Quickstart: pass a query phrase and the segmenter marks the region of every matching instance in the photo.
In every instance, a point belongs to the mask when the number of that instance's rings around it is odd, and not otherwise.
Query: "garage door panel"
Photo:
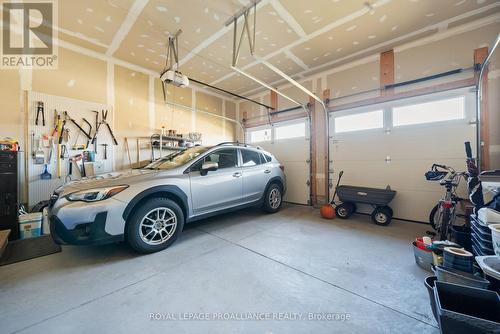
[[[309,165],[305,163],[291,162],[287,162],[285,168],[285,172],[287,180],[287,192],[285,193],[284,200],[288,202],[303,204],[306,204],[309,197],[309,188],[307,184],[309,179],[308,174],[303,172],[309,169]]]
[[[273,142],[263,142],[257,144],[267,151],[273,154],[285,168],[285,172],[287,179],[287,191],[284,198],[284,201],[301,204],[309,204],[310,188],[308,183],[309,179],[310,167],[308,162],[310,158],[310,142],[308,137],[299,137],[297,138],[292,138],[276,140]],[[274,123],[274,128],[284,125],[290,124],[290,122],[285,123]],[[306,121],[306,129],[309,127]]]
[[[333,161],[335,185],[340,169],[345,171],[341,184],[346,184],[379,188],[384,188],[388,185],[398,192],[395,198],[390,205],[394,210],[396,217],[400,218],[427,222],[429,212],[439,199],[443,197],[445,190],[438,182],[430,182],[426,180],[424,175],[434,163],[448,165],[461,172],[466,169],[465,162],[464,141],[471,141],[471,147],[475,147],[475,127],[470,125],[468,119],[393,127],[390,121],[392,109],[388,106],[384,108],[385,118],[388,123],[384,129],[370,130],[352,132],[335,135],[334,140],[330,147],[331,157]],[[467,197],[466,182],[463,178],[457,192],[460,197]],[[471,104],[466,103],[466,115],[473,114]],[[351,110],[344,113],[355,113],[361,110]],[[364,207],[367,213],[371,211],[371,207]]]
[[[267,143],[264,145],[260,145],[264,148],[274,154],[279,161],[300,161],[304,162],[309,159],[309,141],[307,141],[303,138],[299,139],[282,140],[272,143]]]

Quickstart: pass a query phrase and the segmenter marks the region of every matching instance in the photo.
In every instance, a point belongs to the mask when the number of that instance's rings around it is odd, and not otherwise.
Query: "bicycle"
[[[467,172],[456,172],[452,167],[438,164],[433,164],[430,171],[426,172],[425,176],[428,181],[439,181],[441,186],[445,187],[445,195],[432,209],[429,216],[429,221],[432,227],[438,232],[440,240],[447,240],[451,229],[457,217],[461,217],[465,218],[464,214],[457,214],[456,208],[459,203],[464,209],[465,205],[468,200],[457,195],[456,191],[460,183],[461,178],[467,179]]]

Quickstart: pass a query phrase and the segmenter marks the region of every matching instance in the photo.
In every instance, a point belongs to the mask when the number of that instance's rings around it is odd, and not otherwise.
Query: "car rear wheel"
[[[268,187],[268,188],[264,197],[263,210],[269,213],[274,213],[280,210],[282,203],[282,192],[281,188],[278,184],[274,183]]]
[[[127,240],[130,246],[136,251],[142,253],[150,253],[162,250],[170,246],[177,239],[183,228],[184,222],[184,216],[182,211],[178,204],[171,200],[164,198],[154,198],[147,201],[134,211],[128,222],[127,229]]]

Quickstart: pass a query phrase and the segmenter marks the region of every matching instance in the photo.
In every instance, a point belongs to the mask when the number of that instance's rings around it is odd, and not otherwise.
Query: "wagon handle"
[[[339,174],[338,181],[336,186],[335,191],[331,200],[330,204],[334,204],[334,201],[337,193],[337,189],[339,185],[339,184],[344,172],[342,171],[340,171]]]

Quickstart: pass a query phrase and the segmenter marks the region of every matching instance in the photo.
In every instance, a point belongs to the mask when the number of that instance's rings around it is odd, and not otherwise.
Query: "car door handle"
[[[270,169],[267,169],[263,172],[267,174],[271,173],[271,170]]]
[[[233,178],[234,177],[238,178],[242,176],[242,173],[238,172],[237,172],[233,174]]]

